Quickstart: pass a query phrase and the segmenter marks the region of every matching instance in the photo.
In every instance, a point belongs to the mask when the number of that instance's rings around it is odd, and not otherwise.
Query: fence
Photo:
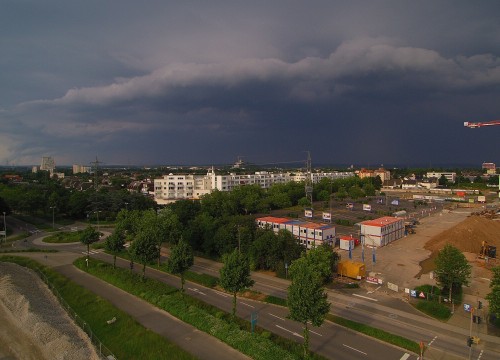
[[[116,360],[116,358],[112,352],[104,345],[102,343],[93,332],[90,327],[67,303],[64,299],[59,293],[57,289],[51,284],[45,274],[38,269],[34,269],[37,274],[48,287],[54,295],[58,300],[61,306],[65,309],[67,313],[74,321],[88,336],[95,348],[99,355],[101,359],[108,360]]]

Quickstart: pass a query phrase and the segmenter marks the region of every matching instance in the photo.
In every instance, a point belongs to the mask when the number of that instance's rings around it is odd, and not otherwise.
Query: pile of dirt
[[[52,359],[63,360],[67,359],[78,360],[97,360],[99,357],[86,335],[80,328],[76,326],[59,304],[57,300],[44,283],[31,271],[15,264],[0,263],[0,318],[3,324],[8,324],[8,331],[0,331],[0,353],[8,357],[27,359]]]
[[[478,254],[481,252],[482,241],[486,241],[491,246],[496,246],[500,251],[500,221],[485,216],[471,215],[462,222],[451,228],[444,231],[431,239],[426,243],[425,248],[435,254],[448,243],[454,246],[463,252]]]

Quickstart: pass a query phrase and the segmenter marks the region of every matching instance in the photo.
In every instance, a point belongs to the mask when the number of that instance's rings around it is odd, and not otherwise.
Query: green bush
[[[437,319],[444,320],[448,320],[451,316],[451,312],[450,308],[446,305],[433,301],[420,301],[416,304],[416,308],[421,311]]]

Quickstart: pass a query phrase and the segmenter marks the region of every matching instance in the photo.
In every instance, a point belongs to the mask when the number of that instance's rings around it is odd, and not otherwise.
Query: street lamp
[[[99,238],[100,236],[100,230],[99,217],[99,213],[102,211],[94,211],[97,215],[97,230],[99,234]]]
[[[128,204],[130,203],[126,202],[125,203],[127,212],[128,210]]]
[[[54,217],[54,212],[56,207],[55,206],[51,206],[50,209],[52,209],[52,227],[54,230],[55,226]]]

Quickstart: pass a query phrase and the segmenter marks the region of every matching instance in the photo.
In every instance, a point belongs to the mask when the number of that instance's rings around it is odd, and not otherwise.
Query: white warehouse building
[[[403,237],[405,228],[404,225],[404,219],[400,218],[386,216],[377,219],[364,221],[360,223],[360,230],[361,240],[366,246],[373,247],[381,247]]]

